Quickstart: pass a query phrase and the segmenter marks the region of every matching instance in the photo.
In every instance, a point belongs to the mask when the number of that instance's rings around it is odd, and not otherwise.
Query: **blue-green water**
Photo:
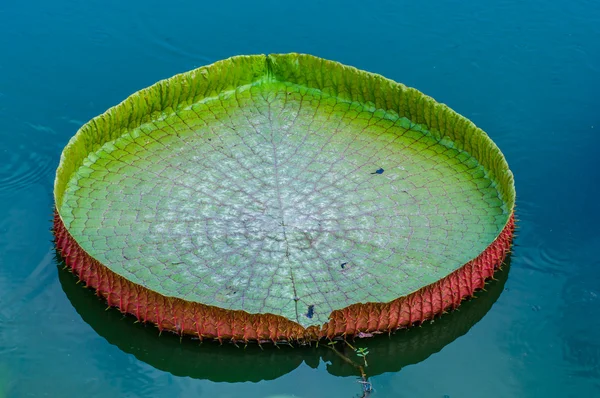
[[[358,343],[370,347],[368,372],[378,397],[478,398],[483,397],[600,397],[600,214],[598,207],[600,192],[600,3],[594,0],[382,1],[279,2],[123,1],[1,1],[0,6],[0,353],[0,397],[276,397],[350,397],[361,395],[355,372],[324,348],[240,349],[163,336],[109,310],[55,261],[51,239],[52,181],[61,150],[80,125],[133,92],[163,78],[236,54],[302,51],[376,72],[417,88],[467,116],[489,133],[505,154],[517,180],[519,231],[511,262],[484,293],[455,312],[421,328]]]

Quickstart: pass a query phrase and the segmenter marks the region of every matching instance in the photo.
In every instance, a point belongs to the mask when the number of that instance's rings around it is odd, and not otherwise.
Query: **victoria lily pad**
[[[55,231],[57,247],[69,267],[110,304],[162,329],[203,338],[239,341],[305,341],[392,331],[432,317],[458,305],[486,282],[505,258],[513,235],[515,194],[512,174],[500,150],[482,130],[444,105],[414,89],[370,73],[306,54],[238,56],[167,79],[137,93],[84,125],[64,148],[55,182]]]

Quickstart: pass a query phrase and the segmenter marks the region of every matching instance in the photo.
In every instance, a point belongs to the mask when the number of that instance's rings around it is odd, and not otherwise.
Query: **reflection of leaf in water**
[[[357,348],[364,347],[369,349],[369,366],[367,372],[369,377],[388,372],[396,372],[409,365],[418,363],[441,350],[456,339],[466,333],[487,314],[502,292],[509,273],[510,257],[501,271],[496,272],[495,276],[496,280],[486,284],[486,290],[476,293],[477,298],[463,303],[459,311],[455,311],[436,319],[434,323],[425,321],[422,327],[400,330],[390,337],[385,334],[366,339],[357,339],[352,345]],[[331,362],[326,366],[329,373],[339,376],[351,376],[356,375],[355,369],[351,366],[337,358],[330,350],[326,350],[322,356],[323,360]],[[348,356],[355,355],[353,351],[342,344],[337,344],[336,348]]]
[[[63,268],[65,263],[59,263],[59,280],[68,298],[82,318],[102,337],[125,352],[132,354],[139,360],[161,370],[169,372],[174,375],[209,380],[217,382],[238,382],[272,380],[290,372],[305,362],[315,369],[318,365],[319,358],[315,347],[294,348],[285,345],[277,349],[270,344],[259,348],[256,344],[248,345],[245,349],[228,343],[221,346],[215,342],[206,342],[201,344],[196,340],[185,338],[181,340],[179,336],[169,333],[164,333],[159,337],[156,327],[135,323],[135,318],[129,317],[123,319],[123,315],[116,309],[105,311],[106,305],[90,290],[75,283],[76,277]]]
[[[159,337],[156,329],[135,322],[132,317],[123,318],[122,314],[115,309],[105,310],[105,304],[90,290],[74,283],[76,277],[63,268],[64,263],[59,263],[59,280],[69,300],[83,319],[100,335],[113,345],[156,368],[176,375],[221,382],[255,382],[275,379],[295,370],[303,362],[314,369],[321,360],[328,362],[327,371],[335,376],[357,376],[355,368],[343,362],[325,344],[293,348],[285,345],[278,349],[269,344],[261,348],[254,344],[238,348],[231,344],[220,345],[213,342],[198,343],[198,341],[166,333]],[[464,334],[486,314],[502,292],[508,273],[508,265],[494,276],[500,280],[493,281],[486,286],[487,291],[477,293],[477,299],[463,303],[460,310],[443,316],[432,325],[427,322],[423,327],[399,331],[390,337],[383,335],[363,340],[357,339],[354,345],[369,348],[369,378],[382,373],[397,371],[404,367],[424,360]],[[340,342],[334,346],[341,351],[346,350],[345,355],[354,357],[354,351]]]

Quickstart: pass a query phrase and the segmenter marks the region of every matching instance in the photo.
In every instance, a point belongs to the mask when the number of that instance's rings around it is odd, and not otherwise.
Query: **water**
[[[600,3],[592,0],[517,0],[406,2],[391,1],[367,2],[197,2],[145,0],[124,2],[57,0],[53,2],[34,0],[0,3],[0,188],[0,397],[190,397],[358,396],[360,391],[355,372],[324,348],[265,350],[197,343],[156,333],[105,307],[91,292],[84,289],[56,262],[51,241],[52,181],[61,150],[80,125],[133,92],[163,78],[236,54],[283,52],[307,52],[381,74],[417,88],[454,108],[486,130],[505,154],[517,180],[519,231],[510,264],[487,289],[458,311],[421,328],[358,343],[371,349],[369,370],[376,397],[591,397],[600,395],[600,243],[598,199],[600,192],[600,111]]]

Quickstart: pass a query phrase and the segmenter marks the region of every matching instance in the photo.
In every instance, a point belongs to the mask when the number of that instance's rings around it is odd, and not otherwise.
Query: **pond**
[[[354,1],[252,2],[131,1],[127,2],[58,0],[54,1],[0,2],[0,155],[0,388],[0,397],[354,397],[362,395],[357,370],[324,346],[303,347],[241,346],[195,341],[159,332],[109,308],[90,290],[83,287],[56,256],[52,240],[53,180],[63,146],[84,122],[155,81],[234,55],[286,52],[308,53],[377,73],[418,89],[453,108],[485,130],[504,153],[516,179],[518,231],[511,256],[494,281],[458,310],[416,328],[353,343],[369,349],[367,373],[378,397],[474,398],[479,397],[588,397],[600,395],[600,242],[598,200],[600,193],[600,99],[600,3],[589,0],[520,1],[516,0],[409,2],[384,0],[370,3]]]

